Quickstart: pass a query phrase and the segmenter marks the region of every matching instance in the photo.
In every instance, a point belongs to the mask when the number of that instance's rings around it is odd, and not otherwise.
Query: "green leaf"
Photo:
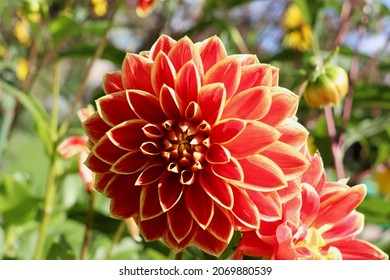
[[[75,254],[63,235],[61,235],[59,241],[52,244],[52,245],[49,250],[47,257],[48,260],[74,260],[75,258]]]
[[[357,210],[365,215],[365,218],[366,222],[375,223],[375,224],[384,225],[390,225],[390,204],[379,197],[377,196],[367,196],[359,206]]]
[[[51,32],[54,43],[58,43],[64,39],[68,37],[71,37],[75,35],[80,34],[82,29],[76,21],[72,18],[70,14],[64,12],[60,14],[59,14],[50,26],[50,32]]]

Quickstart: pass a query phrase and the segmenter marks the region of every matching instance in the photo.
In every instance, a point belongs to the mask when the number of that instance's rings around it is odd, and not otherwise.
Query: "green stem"
[[[51,122],[51,131],[52,141],[55,143],[58,139],[57,135],[58,121],[59,101],[60,91],[59,70],[59,65],[58,58],[55,58],[53,66],[53,80],[52,97],[52,101]]]
[[[92,225],[94,209],[93,210],[94,200],[94,192],[93,190],[90,192],[88,192],[89,198],[89,204],[88,215],[87,215],[85,228],[84,237],[83,243],[80,255],[80,259],[83,260],[87,251],[89,242]]]
[[[121,221],[115,233],[113,238],[109,249],[107,253],[106,258],[107,260],[111,259],[113,249],[115,246],[119,241],[122,235],[126,228],[126,226],[125,221]]]

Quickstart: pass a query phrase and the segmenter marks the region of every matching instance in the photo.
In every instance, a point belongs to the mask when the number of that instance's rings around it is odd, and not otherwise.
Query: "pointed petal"
[[[142,188],[140,198],[140,217],[141,221],[148,220],[156,217],[159,216],[164,213],[159,200],[157,184],[150,184],[152,185],[148,185],[142,186]]]
[[[234,252],[234,256],[238,256],[239,254],[243,254],[247,256],[259,257],[263,257],[272,255],[274,248],[272,245],[265,242],[261,239],[258,236],[255,231],[244,232],[235,253]]]
[[[241,73],[241,77],[239,86],[236,93],[239,93],[248,89],[259,86],[263,86],[268,87],[272,86],[272,69],[270,65],[266,64],[253,64],[248,66],[242,67]]]
[[[279,124],[276,128],[281,134],[279,141],[283,142],[297,149],[299,149],[303,147],[307,142],[307,138],[309,134],[308,130],[302,125],[296,121],[293,120],[289,118],[286,118],[283,122]]]
[[[342,219],[339,223],[335,224],[332,228],[324,232],[321,236],[328,242],[332,242],[332,240],[337,240],[341,238],[343,239],[352,238],[358,234],[363,230],[364,226],[364,214],[354,211],[346,217]]]
[[[211,67],[208,72],[206,72],[204,79],[204,84],[223,83],[225,87],[226,91],[226,99],[228,100],[235,94],[240,82],[241,71],[240,62],[238,58],[234,57],[228,57],[220,61]]]
[[[122,82],[125,89],[130,89],[141,90],[147,92],[151,94],[155,94],[151,82],[151,72],[153,61],[139,55],[131,53],[127,53],[122,65]]]
[[[157,2],[157,0],[138,0],[137,2],[136,11],[137,15],[141,17],[145,17],[149,14],[150,14]]]
[[[160,106],[160,103],[157,97],[153,95],[143,91],[135,90],[126,91],[128,101],[132,109],[138,117],[148,122],[153,123],[161,123],[168,119],[162,110]]]
[[[256,55],[250,54],[235,54],[228,57],[233,57],[239,59],[241,67],[250,66],[248,65],[256,64],[260,64],[260,63]]]
[[[191,60],[184,64],[179,71],[175,80],[175,91],[178,95],[179,99],[183,104],[182,107],[186,108],[191,101],[197,102],[198,96],[198,92],[201,85],[200,76],[198,71],[193,61]]]
[[[149,52],[150,59],[155,60],[160,51],[166,54],[168,54],[171,49],[176,43],[176,41],[170,37],[164,34],[163,33],[153,45],[151,48],[150,53]]]
[[[103,89],[106,94],[109,94],[121,91],[125,90],[124,89],[122,82],[122,78],[121,73],[122,73],[119,69],[118,71],[114,71],[106,73],[103,77]]]
[[[203,229],[207,228],[211,221],[213,217],[214,211],[214,202],[210,197],[204,190],[198,182],[197,182],[188,187],[187,191],[185,195],[185,201],[189,212],[197,223]],[[201,203],[203,207],[199,207],[199,203]]]
[[[307,169],[302,175],[301,181],[308,184],[312,185],[316,190],[319,194],[322,191],[324,184],[326,180],[326,176],[321,156],[317,153],[313,155],[310,160],[310,164]]]
[[[126,154],[126,150],[124,150],[118,147],[113,143],[111,141],[107,135],[105,135],[96,143],[91,151],[91,152],[101,160],[109,164],[113,164],[114,163],[125,154]]]
[[[236,137],[244,130],[246,126],[246,122],[240,119],[225,119],[216,124],[213,128],[211,132],[211,141],[213,142],[220,143],[224,143],[230,141]]]
[[[86,144],[87,140],[86,137],[82,136],[72,136],[67,138],[59,144],[57,150],[63,159],[68,159],[76,155],[81,153],[82,151],[86,149]]]
[[[199,91],[198,98],[198,102],[201,109],[203,118],[208,124],[212,125],[217,122],[220,118],[222,114],[226,99],[226,91],[224,85],[221,83],[215,83],[213,84],[209,84],[202,87]]]
[[[94,143],[98,142],[100,138],[104,136],[107,131],[111,129],[111,128],[112,127],[105,123],[105,122],[101,117],[98,112],[96,112],[84,122],[82,124],[84,131],[90,140]]]
[[[116,126],[109,131],[107,135],[112,142],[117,146],[125,150],[132,151],[136,150],[140,150],[141,144],[150,140],[146,137],[142,129],[147,123],[145,121],[137,119],[138,120],[133,120],[127,121],[121,124]]]
[[[245,189],[249,197],[253,202],[256,206],[261,216],[261,219],[267,221],[274,221],[278,220],[282,218],[282,204],[279,196],[277,192],[273,191],[269,192],[254,191],[249,189]]]
[[[233,235],[234,231],[234,230],[231,219],[229,217],[228,210],[224,209],[223,210],[216,204],[215,204],[213,217],[209,225],[206,230],[214,236],[214,237],[223,242],[229,243]]]
[[[210,255],[219,256],[220,256],[227,247],[229,243],[221,241],[216,238],[207,231],[205,230],[199,229],[197,234],[193,242],[193,243],[203,251]]]
[[[275,67],[272,66],[272,87],[278,87],[279,79],[279,69]]]
[[[184,187],[180,182],[180,179],[178,174],[171,172],[165,172],[160,179],[158,186],[158,193],[161,206],[164,212],[168,211],[175,206],[180,199],[183,193]]]
[[[272,100],[271,96],[270,89],[266,87],[255,87],[241,92],[233,96],[225,107],[222,116],[223,119],[228,118],[237,118],[245,120],[256,120],[260,119],[266,115],[270,109]]]
[[[115,173],[122,174],[131,174],[139,171],[145,168],[145,166],[149,163],[150,157],[150,156],[145,155],[140,151],[133,151],[127,153],[120,158],[115,162],[111,168],[111,171]]]
[[[301,193],[302,189],[300,180],[297,178],[293,180],[289,180],[287,183],[287,187],[279,190],[277,190],[277,192],[280,198],[282,203],[285,203],[295,197]]]
[[[108,183],[112,178],[112,177],[116,175],[117,174],[109,172],[107,173],[96,173],[95,176],[94,187],[97,191],[102,192],[104,192],[104,190],[106,187]]]
[[[189,213],[184,199],[182,199],[177,202],[175,206],[167,212],[167,216],[168,226],[175,240],[179,243],[185,239],[192,230],[193,223],[193,219],[190,213]]]
[[[224,164],[229,162],[231,157],[231,155],[228,149],[227,149],[221,145],[216,143],[213,143],[209,148],[206,154],[206,159],[209,163],[216,164]]]
[[[217,177],[210,172],[203,169],[199,175],[199,181],[204,191],[216,202],[223,207],[227,209],[231,209],[234,203],[232,190],[230,185],[223,180]]]
[[[166,165],[164,164],[157,163],[149,166],[144,169],[136,180],[135,185],[145,185],[153,183],[160,179],[163,174],[166,170]]]
[[[280,133],[274,128],[270,126],[260,122],[256,121],[247,121],[245,128],[235,137],[228,142],[224,143],[224,147],[225,147],[229,150],[233,157],[240,159],[260,153],[260,152],[268,150],[270,146],[274,144],[280,136]],[[245,145],[242,144],[245,143]]]
[[[258,191],[269,191],[278,190],[283,188],[287,186],[287,182],[283,173],[281,169],[271,160],[261,155],[256,155],[239,161],[244,173],[244,183],[239,185],[242,187]]]
[[[166,54],[162,52],[160,52],[157,56],[153,64],[151,72],[152,78],[151,80],[153,88],[155,93],[160,93],[161,87],[164,85],[168,86],[172,88],[174,87],[176,72],[173,65]]]
[[[178,105],[180,101],[179,101],[175,92],[173,89],[165,85],[163,85],[160,92],[160,105],[164,113],[171,119],[178,119],[181,117],[182,111],[184,112],[183,106]]]
[[[335,247],[340,250],[342,254],[343,260],[388,260],[388,255],[378,248],[368,242],[362,240],[352,239],[345,240],[341,240],[333,242],[327,245]]]
[[[240,164],[235,158],[231,157],[229,162],[228,162],[224,164],[215,164],[211,166],[211,169],[214,174],[215,175],[223,179],[224,180],[235,182],[242,182],[244,179],[244,173],[242,168]]]
[[[179,242],[177,241],[170,230],[167,230],[163,237],[162,238],[163,241],[168,247],[171,250],[176,253],[183,251],[187,246],[189,246],[194,239],[197,233],[199,228],[195,226],[193,226],[190,233],[184,239]]]
[[[227,54],[224,46],[222,41],[216,36],[213,36],[205,40],[198,45],[197,46],[199,47],[199,51],[203,64],[205,74],[213,65],[214,65],[221,60],[226,58]]]
[[[99,173],[105,173],[109,171],[111,167],[111,164],[108,164],[101,160],[95,155],[92,153],[90,153],[84,163],[91,171]]]
[[[312,223],[316,218],[320,205],[320,199],[318,194],[312,186],[304,183],[302,185],[302,204],[300,216],[302,223],[309,225],[313,224]]]
[[[168,229],[167,222],[167,218],[165,213],[154,218],[140,221],[139,226],[141,233],[145,240],[149,242],[152,241],[156,240],[160,238],[165,234]]]
[[[250,199],[247,194],[244,190],[237,187],[232,187],[233,194],[234,198],[234,203],[231,214],[239,221],[233,224],[234,228],[238,230],[243,231],[259,228],[260,224],[260,213],[255,205]]]

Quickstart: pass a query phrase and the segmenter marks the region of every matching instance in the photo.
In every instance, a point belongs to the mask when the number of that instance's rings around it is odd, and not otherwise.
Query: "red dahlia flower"
[[[366,185],[346,186],[346,181],[332,182],[325,182],[325,173],[322,166],[321,158],[317,154],[311,159],[312,164],[301,177],[302,185],[302,193],[283,205],[283,218],[279,221],[262,223],[259,230],[245,232],[232,258],[241,259],[243,255],[256,256],[279,260],[320,260],[331,259],[336,260],[377,259],[388,259],[388,255],[373,245],[365,241],[357,239],[356,235],[363,229],[364,221],[364,215],[355,210],[366,195]]]
[[[105,74],[103,86],[106,95],[97,101],[98,111],[83,124],[92,151],[85,164],[96,173],[96,189],[111,199],[111,212],[114,217],[121,218],[134,217],[138,222],[141,232],[146,240],[162,239],[168,247],[175,251],[180,251],[193,243],[209,254],[218,255],[227,247],[234,230],[248,231],[258,228],[262,219],[271,221],[281,218],[281,204],[301,190],[289,180],[305,171],[309,162],[299,150],[306,141],[308,131],[296,122],[298,97],[288,90],[278,86],[278,73],[276,68],[259,62],[254,55],[227,55],[223,44],[216,36],[196,44],[186,37],[176,41],[163,34],[149,51],[138,54],[128,53],[123,61],[122,70]]]

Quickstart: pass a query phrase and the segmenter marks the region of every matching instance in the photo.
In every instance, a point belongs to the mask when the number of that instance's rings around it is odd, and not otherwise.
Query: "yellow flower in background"
[[[283,44],[288,48],[292,48],[301,52],[304,52],[310,49],[312,45],[313,35],[312,29],[310,25],[304,22],[303,16],[298,6],[294,4],[291,4],[287,7],[283,21],[283,26],[286,32],[285,36],[283,40]]]
[[[384,195],[389,199],[390,199],[390,167],[386,165],[380,165],[376,170],[376,180],[377,184],[378,192]]]
[[[28,73],[29,65],[27,60],[21,57],[17,57],[19,58],[16,58],[16,75],[19,80],[24,81],[27,77]]]
[[[24,19],[19,19],[15,24],[13,32],[15,36],[22,45],[27,46],[29,45],[31,40],[30,36],[30,32],[29,23]]]
[[[2,45],[0,43],[0,57],[4,57],[6,53],[6,48]]]
[[[107,1],[105,0],[91,0],[93,7],[93,11],[95,15],[100,17],[106,15],[108,7]]]

